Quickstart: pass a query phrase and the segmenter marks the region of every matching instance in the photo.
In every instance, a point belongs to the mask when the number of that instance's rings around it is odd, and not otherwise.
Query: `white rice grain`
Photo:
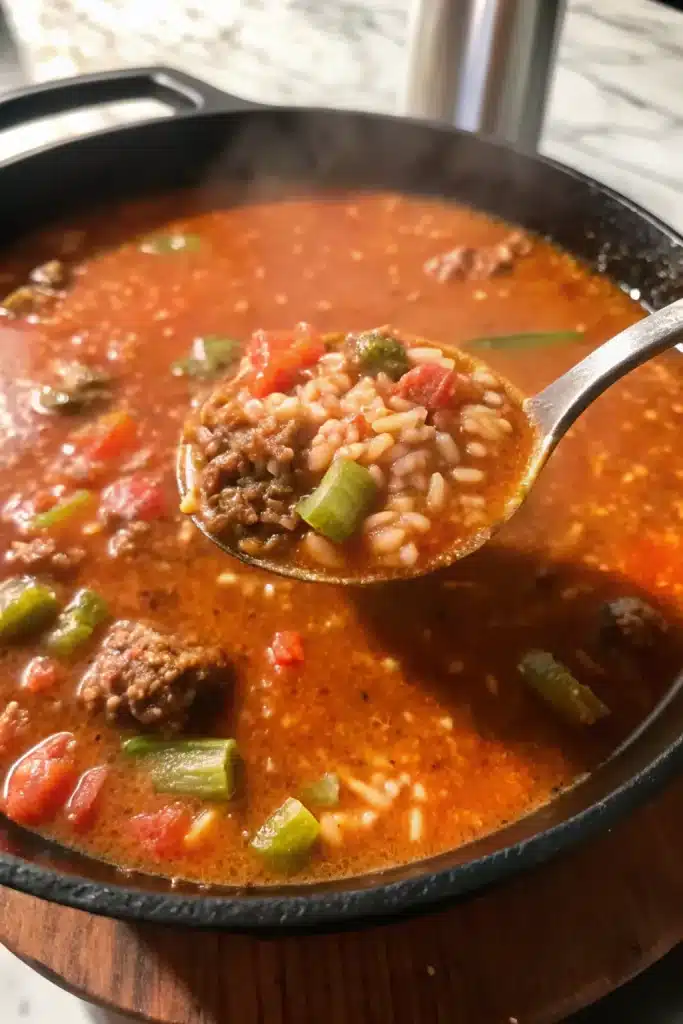
[[[363,529],[367,532],[375,529],[380,526],[385,526],[396,521],[396,512],[392,510],[385,510],[371,515],[366,518],[363,524]]]
[[[369,536],[369,542],[372,549],[375,553],[388,554],[397,551],[403,543],[406,537],[405,530],[393,527],[387,527],[379,530]]]
[[[498,441],[501,436],[501,432],[496,423],[491,417],[475,416],[463,417],[462,424],[463,430],[468,433],[480,436],[489,441]]]
[[[401,496],[390,499],[389,505],[392,510],[401,513],[411,512],[414,508],[414,499],[408,496]]]
[[[472,379],[476,382],[486,387],[491,388],[497,387],[498,383],[496,377],[492,375],[489,371],[484,368],[476,368],[472,375]]]
[[[427,533],[431,528],[431,522],[428,517],[416,512],[407,512],[402,515],[399,521],[399,526],[403,527],[414,532],[421,533]]]
[[[394,396],[389,399],[388,404],[391,409],[396,412],[402,412],[409,411],[414,408],[415,404],[399,396]]]
[[[480,483],[484,481],[485,477],[485,473],[480,469],[472,467],[457,467],[451,471],[451,475],[456,482],[461,483]]]
[[[466,453],[472,457],[477,458],[482,458],[487,457],[488,453],[486,446],[479,442],[473,441],[466,444]]]
[[[449,433],[443,432],[437,432],[435,442],[438,450],[444,460],[451,465],[456,465],[460,460],[460,453],[458,447],[453,438]]]
[[[396,413],[376,419],[372,424],[372,429],[377,433],[381,433],[387,431],[393,434],[398,432],[403,429],[416,426],[420,423],[424,423],[428,411],[423,407],[418,407],[406,412],[400,413]]]
[[[328,441],[311,448],[308,457],[308,468],[313,472],[318,472],[327,468],[331,462],[336,450]]]
[[[342,777],[345,784],[350,790],[372,807],[380,809],[384,809],[390,805],[393,800],[387,794],[355,777],[347,775],[343,775]]]
[[[413,542],[410,542],[402,546],[399,550],[399,561],[401,565],[408,567],[415,565],[418,559],[419,555],[418,549]]]
[[[427,494],[427,505],[430,511],[435,512],[442,510],[446,499],[446,481],[441,473],[432,473],[429,483]]]
[[[339,846],[343,842],[342,826],[346,823],[347,815],[341,812],[327,812],[320,815],[319,820],[321,838],[332,846]]]
[[[425,467],[429,458],[429,454],[427,450],[422,449],[417,451],[411,452],[396,460],[392,464],[392,472],[397,476],[405,476],[422,469]]]
[[[361,442],[357,442],[355,443],[342,446],[334,453],[334,458],[346,458],[356,462],[365,452],[365,445]]]
[[[425,425],[421,427],[413,427],[404,429],[399,436],[399,440],[404,443],[412,445],[419,444],[429,441],[434,437],[435,433],[434,427]]]
[[[311,531],[305,535],[303,543],[307,554],[315,561],[328,568],[339,568],[343,563],[336,549],[329,541]]]
[[[421,809],[417,807],[412,807],[409,813],[409,838],[411,842],[418,842],[421,840],[423,832],[423,813]]]
[[[375,463],[394,446],[395,440],[393,436],[389,433],[380,433],[368,441],[365,447],[365,451],[363,461],[369,463]]]
[[[488,390],[483,394],[483,400],[486,405],[497,408],[503,404],[504,400],[500,394],[494,391]]]
[[[264,405],[259,399],[250,399],[244,403],[243,410],[248,419],[252,422],[255,422],[262,418],[264,413]]]
[[[367,467],[378,489],[384,488],[386,482],[384,474],[380,467],[374,464]]]
[[[406,355],[410,361],[417,365],[428,363],[438,363],[442,357],[442,353],[438,348],[430,347],[416,347],[407,349]]]
[[[333,353],[328,353],[321,357],[318,363],[319,366],[334,373],[341,371],[346,368],[346,359],[343,353],[331,352]]]

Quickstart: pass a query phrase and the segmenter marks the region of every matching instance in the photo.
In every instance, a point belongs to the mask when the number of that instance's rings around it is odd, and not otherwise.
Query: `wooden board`
[[[653,803],[584,847],[477,899],[433,916],[353,933],[269,939],[125,924],[54,906],[8,890],[0,890],[0,938],[15,953],[73,991],[118,1010],[176,1024],[475,1024],[547,1024],[600,997],[654,961],[683,939],[683,783],[678,783]]]

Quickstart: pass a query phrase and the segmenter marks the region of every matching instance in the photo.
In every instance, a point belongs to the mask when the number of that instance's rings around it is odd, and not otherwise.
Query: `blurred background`
[[[344,107],[436,117],[510,138],[578,169],[624,193],[681,231],[683,224],[683,4],[641,0],[470,0],[194,0],[0,0],[0,94],[29,83],[124,66],[158,64],[173,65],[235,94],[266,103]],[[577,1024],[618,1021],[622,1024],[683,1023],[683,954],[678,950],[632,985],[575,1018]],[[4,1024],[82,1024],[95,1013],[39,977],[0,948],[0,1021]],[[129,119],[168,114],[158,103],[139,102],[66,115],[2,133],[0,160],[51,141]]]

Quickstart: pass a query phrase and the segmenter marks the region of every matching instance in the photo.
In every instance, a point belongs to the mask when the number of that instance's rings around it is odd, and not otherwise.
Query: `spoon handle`
[[[536,395],[526,402],[526,410],[539,425],[543,435],[543,451],[548,454],[586,407],[621,377],[656,355],[683,341],[683,299],[679,299],[613,337]]]

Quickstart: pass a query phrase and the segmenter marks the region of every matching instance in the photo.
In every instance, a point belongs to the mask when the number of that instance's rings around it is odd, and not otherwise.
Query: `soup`
[[[279,332],[305,320],[319,337],[391,323],[402,338],[423,337],[489,363],[493,377],[531,394],[643,313],[624,293],[553,247],[477,212],[439,201],[389,194],[326,195],[241,205],[191,193],[124,205],[24,242],[0,264],[3,289],[0,478],[3,583],[0,589],[0,760],[5,814],[20,823],[117,865],[212,883],[269,884],[290,875],[307,881],[358,874],[429,856],[462,845],[539,807],[602,760],[654,706],[672,683],[679,668],[681,468],[675,446],[683,409],[679,357],[673,354],[644,366],[601,397],[563,441],[526,505],[486,547],[450,569],[416,580],[358,589],[297,582],[247,567],[221,553],[180,510],[174,475],[176,447],[186,419],[226,384],[255,332]],[[475,469],[490,456],[473,449],[462,466]],[[424,512],[400,503],[393,521]]]

